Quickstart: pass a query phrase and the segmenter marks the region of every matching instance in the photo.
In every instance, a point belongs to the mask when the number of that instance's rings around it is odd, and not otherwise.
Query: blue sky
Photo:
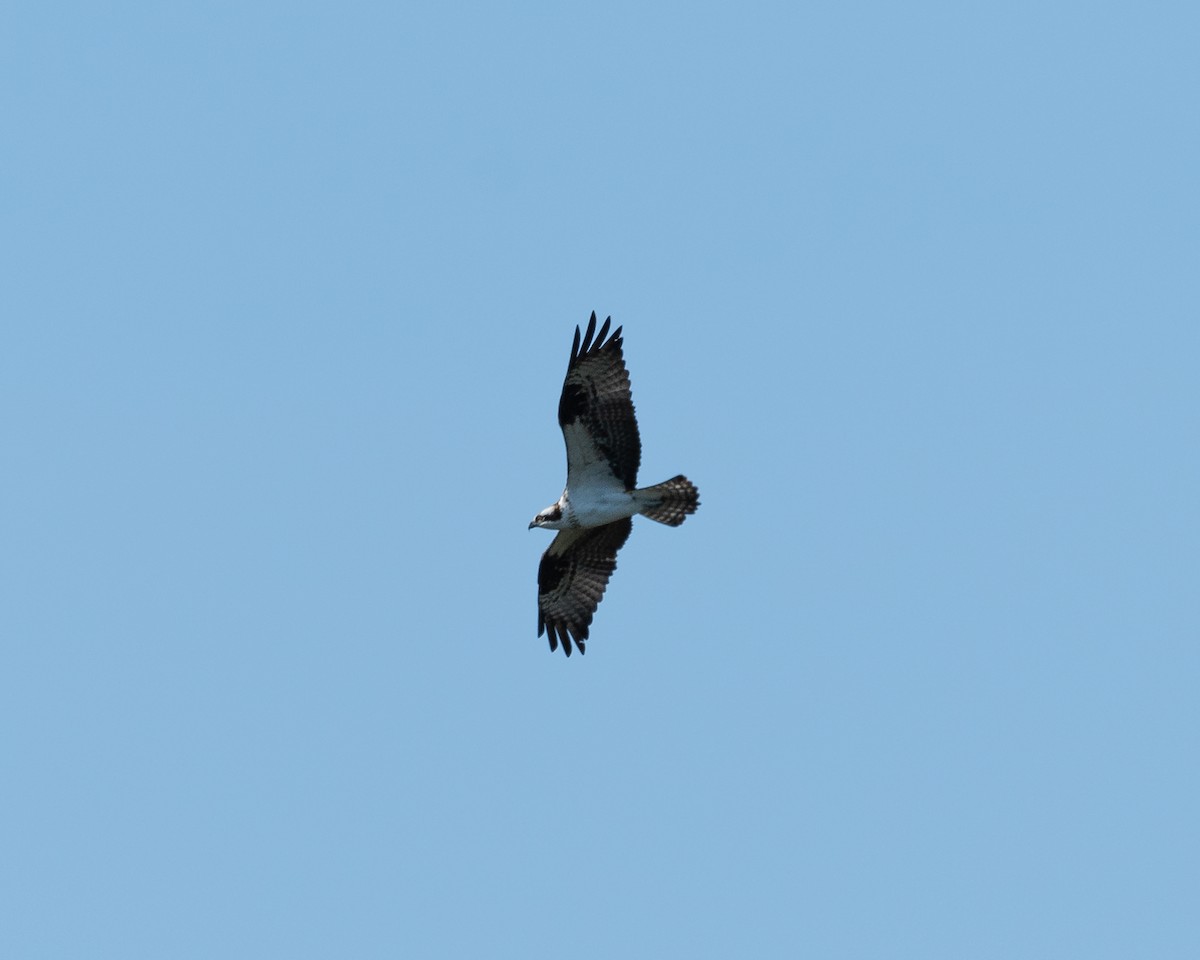
[[[0,607],[0,954],[13,957],[1195,957],[1200,948],[1198,509],[1199,15],[1187,4],[492,5],[12,3],[4,14],[0,381],[2,592]],[[637,521],[582,658],[553,655],[536,635],[535,568],[549,537],[527,521],[560,493],[566,467],[554,413],[574,329],[593,309],[623,324],[649,484],[683,471],[701,487],[702,510],[677,531]]]

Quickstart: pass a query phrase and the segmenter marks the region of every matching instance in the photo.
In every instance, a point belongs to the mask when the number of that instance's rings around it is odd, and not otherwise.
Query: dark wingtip
[[[611,322],[611,316],[608,316],[599,330],[598,336],[595,342],[596,347],[599,348],[603,346],[609,330]]]
[[[597,315],[594,310],[590,316],[586,329],[581,334],[581,328],[577,325],[572,348],[571,361],[572,365],[583,357],[606,346],[614,344],[619,347],[622,327],[618,326],[610,338],[611,316],[607,317],[597,332]]]
[[[579,351],[576,355],[579,356],[587,354],[592,345],[596,327],[596,315],[594,310],[591,315],[583,341]]]

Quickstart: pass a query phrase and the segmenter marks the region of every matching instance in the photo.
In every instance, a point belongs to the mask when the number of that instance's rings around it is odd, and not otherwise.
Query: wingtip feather
[[[572,365],[590,353],[611,345],[620,348],[623,326],[618,326],[609,337],[612,316],[607,317],[597,330],[597,314],[593,310],[585,330],[577,324],[572,348],[571,359]]]
[[[609,330],[611,322],[611,316],[606,318],[606,319],[600,329],[595,343],[598,348],[603,346]]]
[[[587,354],[592,345],[596,327],[596,315],[594,310],[589,320],[586,332],[578,355],[581,356]]]

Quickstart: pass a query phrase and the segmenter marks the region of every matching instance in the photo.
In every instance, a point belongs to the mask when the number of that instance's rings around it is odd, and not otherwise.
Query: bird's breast
[[[632,515],[637,512],[637,506],[632,496],[623,490],[612,488],[571,490],[567,498],[567,509],[564,514],[570,518],[573,526],[586,527],[601,526]]]

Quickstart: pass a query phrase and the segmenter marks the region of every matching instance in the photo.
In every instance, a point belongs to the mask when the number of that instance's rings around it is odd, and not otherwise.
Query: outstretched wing
[[[624,518],[599,527],[561,530],[541,558],[538,574],[538,635],[548,632],[550,647],[553,652],[561,640],[566,655],[571,656],[573,639],[582,655],[591,621],[616,565],[616,556],[632,530],[632,518]]]
[[[560,402],[558,416],[566,444],[568,464],[568,487],[589,484],[622,484],[624,490],[635,489],[640,460],[641,447],[628,374],[622,355],[621,326],[608,338],[611,317],[607,318],[596,335],[597,316],[593,311],[583,340],[577,326]]]

